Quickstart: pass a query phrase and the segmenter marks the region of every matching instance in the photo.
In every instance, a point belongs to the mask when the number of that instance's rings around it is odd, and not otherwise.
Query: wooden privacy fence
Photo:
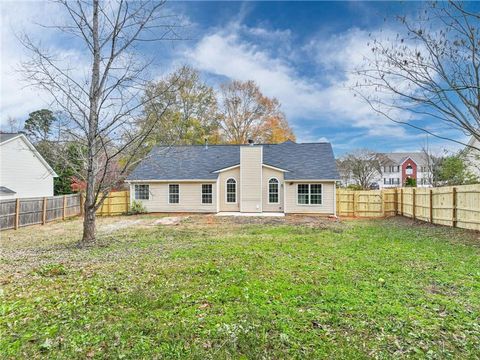
[[[0,230],[15,229],[26,226],[40,224],[44,224],[56,220],[64,220],[69,217],[81,215],[83,212],[83,200],[80,194],[72,194],[59,196],[36,198],[27,198],[4,200],[0,200]],[[129,207],[129,191],[120,191],[118,192],[111,192],[97,212],[97,215],[104,216],[119,215],[127,212]]]
[[[79,193],[78,194],[66,195],[38,198],[28,198],[5,200],[0,200],[0,230],[13,229],[17,229],[20,227],[38,224],[44,224],[48,222],[60,219],[64,219],[81,214],[81,201]]]
[[[382,217],[400,215],[437,224],[476,230],[480,230],[480,184],[434,188],[402,188],[367,191],[353,191],[337,189],[337,215],[349,217]]]
[[[130,203],[130,196],[129,191],[116,191],[114,192],[110,192],[108,196],[105,200],[101,207],[97,211],[97,215],[104,216],[120,215],[127,213]]]

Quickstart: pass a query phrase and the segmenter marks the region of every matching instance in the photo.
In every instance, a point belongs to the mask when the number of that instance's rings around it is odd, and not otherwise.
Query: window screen
[[[202,204],[212,204],[213,197],[212,194],[212,184],[202,184]]]
[[[172,204],[178,204],[179,202],[179,185],[177,184],[170,184],[169,187],[169,203]]]
[[[135,185],[134,192],[135,190],[135,199],[138,200],[149,200],[149,185],[141,184],[143,185]]]

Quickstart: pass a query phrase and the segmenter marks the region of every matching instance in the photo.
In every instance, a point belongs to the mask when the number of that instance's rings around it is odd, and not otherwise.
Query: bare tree
[[[175,18],[165,12],[164,1],[142,0],[133,1],[121,0],[112,1],[84,0],[75,1],[59,0],[59,4],[68,16],[67,23],[41,26],[66,34],[87,59],[88,64],[83,67],[78,63],[70,65],[70,61],[44,49],[25,34],[21,39],[23,44],[31,53],[30,61],[22,63],[21,69],[27,81],[49,93],[53,99],[52,108],[62,112],[68,121],[64,131],[69,140],[78,144],[79,152],[83,157],[83,166],[77,177],[86,183],[85,195],[83,235],[79,245],[95,242],[95,212],[101,205],[111,189],[119,183],[132,164],[132,155],[152,129],[155,123],[139,131],[135,127],[135,121],[145,103],[152,100],[143,96],[147,81],[144,77],[149,63],[138,56],[139,46],[166,39],[179,39],[176,31]]]
[[[340,173],[343,179],[348,181],[352,180],[364,189],[368,189],[374,183],[377,178],[381,178],[382,174],[382,167],[385,161],[383,157],[379,154],[367,149],[359,149],[361,150],[356,150],[344,156],[337,161],[337,165]]]
[[[8,130],[8,132],[13,133],[18,133],[16,132],[20,131],[20,123],[18,119],[10,116],[10,117],[7,118]]]
[[[413,19],[403,16],[396,18],[404,29],[393,38],[383,39],[376,37],[368,44],[371,48],[372,54],[365,67],[357,72],[362,79],[356,85],[353,90],[367,101],[374,110],[396,123],[404,124],[426,132],[436,137],[467,145],[457,139],[459,134],[471,135],[480,141],[480,13],[470,10],[461,2],[429,2],[423,11],[419,11],[419,15]],[[435,120],[434,129],[423,126],[416,121],[423,118]]]
[[[437,187],[441,185],[441,179],[440,175],[442,162],[445,157],[443,155],[435,154],[426,146],[422,148],[423,157],[424,155],[426,162],[425,162],[427,169],[427,178],[428,184],[433,187]]]

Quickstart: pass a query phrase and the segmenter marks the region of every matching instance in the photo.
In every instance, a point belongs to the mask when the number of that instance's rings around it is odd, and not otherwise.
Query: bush
[[[415,187],[417,186],[416,179],[414,178],[407,178],[405,184],[406,187]]]
[[[361,186],[357,184],[351,184],[347,186],[347,189],[352,190],[363,190],[362,186]]]
[[[134,200],[133,200],[128,213],[133,215],[136,214],[141,214],[146,213],[146,209],[142,202]]]

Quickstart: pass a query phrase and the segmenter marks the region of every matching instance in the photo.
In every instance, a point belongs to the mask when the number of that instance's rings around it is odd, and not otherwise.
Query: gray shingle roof
[[[248,145],[209,145],[207,149],[202,145],[189,146],[159,147],[154,148],[146,159],[141,162],[128,177],[127,180],[171,180],[216,179],[219,175],[214,171],[240,164],[240,146]],[[285,179],[290,180],[339,179],[332,148],[329,143],[306,143],[297,144],[290,141],[279,144],[263,144],[263,163],[286,170]]]
[[[8,195],[15,194],[16,192],[4,186],[0,186],[0,195]]]
[[[397,152],[393,153],[384,153],[380,154],[383,155],[387,157],[393,164],[398,165],[403,163],[407,158],[411,158],[417,165],[426,165],[427,163],[426,155],[424,153],[420,152]]]
[[[6,141],[11,139],[20,135],[19,133],[0,133],[0,143],[2,143]]]

